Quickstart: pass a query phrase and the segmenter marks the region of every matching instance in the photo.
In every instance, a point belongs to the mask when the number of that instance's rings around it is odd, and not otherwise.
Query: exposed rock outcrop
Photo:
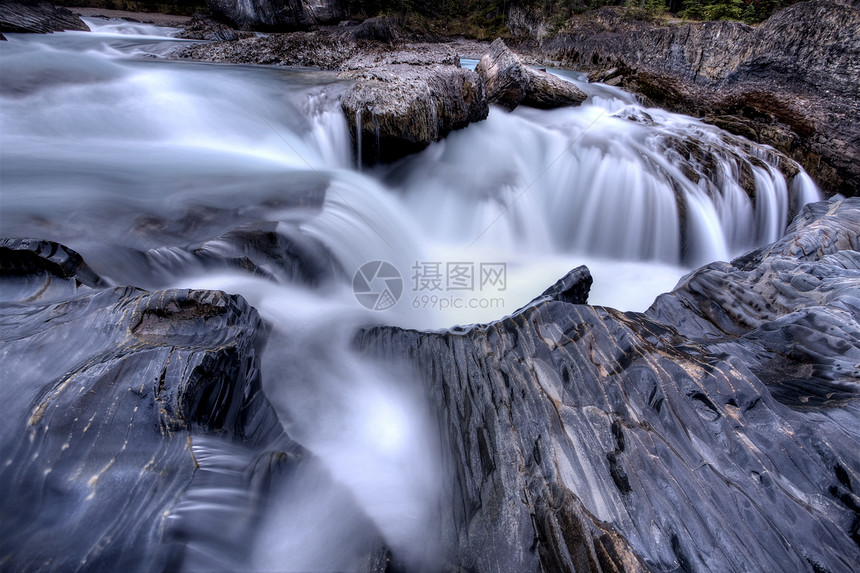
[[[237,28],[243,30],[287,31],[305,29],[320,24],[336,23],[347,15],[346,3],[341,0],[251,0],[247,1],[227,0],[206,0],[210,10]]]
[[[544,109],[579,105],[586,99],[586,95],[574,85],[546,72],[526,66],[517,55],[510,51],[501,39],[496,39],[490,46],[489,51],[483,55],[475,70],[483,81],[486,87],[487,96],[490,101],[511,111],[520,104]]]
[[[58,7],[46,2],[28,1],[24,0],[19,2],[0,2],[0,32],[21,33],[48,33],[69,30],[89,31],[89,29],[81,19],[66,8]]]
[[[395,64],[377,67],[358,74],[356,83],[343,98],[342,107],[348,121],[358,157],[365,163],[388,162],[422,149],[431,143],[439,140],[453,130],[462,128],[472,122],[485,119],[489,111],[482,83],[475,72],[457,67],[444,65],[418,66]]]
[[[272,479],[284,480],[303,455],[302,449],[288,439],[260,386],[259,354],[267,332],[256,311],[238,296],[212,291],[170,290],[150,293],[131,287],[109,288],[89,271],[76,253],[57,244],[34,241],[4,241],[1,251],[4,303],[0,303],[3,386],[8,395],[0,406],[0,480],[5,494],[0,501],[0,551],[5,569],[63,571],[87,568],[106,570],[177,570],[187,558],[186,548],[199,540],[201,528],[188,526],[203,515],[186,512],[197,487],[214,487],[211,462],[204,458],[204,443],[232,443],[248,457],[238,480],[250,493],[230,523],[241,533],[235,540],[251,535],[257,523],[253,517]],[[8,283],[17,284],[25,275],[46,287],[9,301]],[[251,548],[225,539],[222,545],[233,556]],[[54,280],[76,281],[62,291],[49,287]]]
[[[511,571],[786,570],[851,571],[860,556],[860,431],[860,198],[805,207],[781,240],[728,263],[713,263],[691,274],[643,314],[585,305],[592,277],[584,266],[574,270],[513,316],[490,324],[430,333],[381,326],[360,332],[355,344],[369,354],[395,361],[407,359],[420,374],[440,421],[444,474],[440,538],[445,566],[476,571]],[[109,286],[71,249],[46,241],[9,239],[0,243],[0,333],[4,346],[0,361],[7,393],[0,405],[0,483],[6,493],[0,500],[0,556],[11,569],[67,570],[77,568],[167,570],[247,567],[262,512],[273,491],[289,490],[297,472],[307,472],[310,455],[287,437],[260,383],[260,352],[269,330],[243,298],[216,291],[165,290],[156,292]],[[303,256],[266,226],[249,225],[221,236],[210,254],[289,268],[289,259]],[[215,508],[197,505],[216,486],[231,492],[231,503]],[[381,546],[372,556],[370,570],[383,572],[398,556]],[[229,537],[205,526],[211,511],[230,511],[216,518],[234,528]]]
[[[352,37],[357,40],[365,40],[376,41],[384,43],[395,43],[402,35],[401,31],[393,18],[389,17],[373,17],[365,20],[353,28],[351,32]]]
[[[474,571],[740,571],[745,569],[849,572],[860,559],[860,506],[856,493],[860,484],[860,305],[860,199],[839,203],[818,203],[802,211],[783,240],[729,263],[709,265],[686,278],[644,314],[581,305],[581,294],[566,301],[554,294],[587,287],[587,277],[578,269],[558,288],[503,321],[439,333],[426,333],[385,327],[366,330],[355,342],[367,352],[394,360],[405,358],[420,372],[438,412],[447,459],[442,539],[448,561]]]
[[[543,42],[539,50],[548,57],[578,69],[595,70],[593,79],[607,80],[640,93],[654,103],[670,109],[704,117],[706,121],[759,142],[770,144],[797,160],[827,191],[854,195],[860,175],[860,130],[853,118],[860,114],[860,33],[860,6],[846,0],[798,3],[777,13],[756,29],[738,22],[706,22],[662,27],[628,20],[608,9],[573,20],[567,31]]]
[[[358,25],[323,29],[312,32],[298,32],[203,45],[188,46],[175,53],[172,57],[243,63],[313,66],[339,71],[339,78],[355,82],[343,97],[342,107],[350,129],[356,157],[366,165],[392,161],[413,153],[442,138],[450,132],[486,118],[489,110],[482,81],[475,72],[460,68],[458,52],[482,50],[475,43],[427,44],[406,44],[400,42],[398,29],[391,19],[379,18]]]
[[[188,39],[206,40],[216,42],[224,42],[237,40],[245,38],[251,38],[255,36],[254,32],[237,30],[222,22],[214,19],[210,15],[202,13],[196,13],[188,23],[186,23],[182,32],[177,37]]]

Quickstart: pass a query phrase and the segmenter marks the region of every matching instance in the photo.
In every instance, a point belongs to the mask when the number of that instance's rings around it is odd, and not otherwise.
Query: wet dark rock
[[[0,553],[5,567],[14,570],[178,570],[188,557],[187,549],[208,534],[192,523],[214,510],[187,511],[201,487],[211,487],[215,469],[206,447],[231,448],[243,451],[248,464],[229,474],[248,495],[232,515],[233,538],[221,534],[223,547],[252,535],[268,481],[286,479],[303,454],[300,447],[288,439],[260,386],[259,354],[268,332],[256,311],[239,297],[215,291],[169,290],[149,293],[132,287],[93,289],[79,286],[61,298],[40,296],[0,304],[0,337],[3,341],[2,370],[7,397],[0,407],[0,482],[5,493],[0,502]],[[66,248],[29,250],[46,260],[44,266],[71,274],[77,260]],[[247,543],[235,551],[251,549]]]
[[[77,285],[84,285],[92,287],[104,286],[103,282],[86,264],[78,253],[64,246],[54,242],[35,239],[23,239],[1,238],[0,243],[0,276],[22,276],[35,274],[48,273],[60,279],[74,279]]]
[[[32,239],[6,239],[0,239],[0,299],[5,301],[45,299],[67,295],[82,287],[96,288],[106,286],[105,281],[88,266],[77,252],[55,242]]]
[[[282,223],[266,222],[247,225],[229,232],[214,240],[208,241],[192,251],[193,256],[214,260],[228,260],[246,270],[272,277],[281,282],[298,282],[306,285],[315,286],[345,275],[332,252],[319,240],[303,232],[299,226]]]
[[[806,208],[796,219],[782,240],[729,263],[713,263],[687,276],[676,290],[657,299],[647,313],[674,326],[687,337],[709,346],[716,352],[742,357],[746,366],[768,386],[776,399],[794,408],[838,406],[858,398],[860,375],[860,329],[857,318],[860,305],[860,200],[843,203],[819,203]]]
[[[69,30],[89,31],[89,29],[83,21],[69,10],[46,2],[25,1],[19,2],[0,2],[0,32],[21,33],[48,33]]]
[[[588,268],[583,265],[572,270],[553,285],[546,290],[538,297],[532,300],[530,305],[534,305],[540,302],[544,302],[552,300],[574,304],[587,304],[588,295],[593,282],[592,277]]]
[[[348,123],[357,155],[366,164],[392,161],[424,148],[431,143],[439,140],[453,130],[462,128],[473,122],[485,119],[489,110],[482,83],[475,72],[457,67],[445,65],[417,66],[405,64],[382,65],[353,75],[357,81],[342,99],[342,107]]]
[[[375,41],[389,44],[397,41],[401,36],[401,31],[395,20],[390,17],[374,17],[363,21],[352,29],[351,34],[354,39]]]
[[[218,42],[240,40],[238,39],[249,38],[256,36],[253,32],[236,30],[225,23],[212,18],[209,14],[197,13],[184,25],[183,31],[176,36],[187,39],[205,40]]]
[[[239,272],[246,273],[281,284],[296,283],[308,286],[319,286],[343,276],[343,271],[335,256],[322,242],[301,230],[299,224],[257,222],[240,226],[218,236],[193,244],[165,246],[145,250],[112,246],[107,261],[116,279],[154,289],[175,283],[177,277],[190,277],[216,271]]]
[[[482,56],[476,68],[478,74],[485,83],[488,100],[511,111],[520,104],[545,109],[567,106],[579,106],[587,96],[572,84],[544,71],[540,71],[526,66],[517,55],[510,51],[501,39],[497,39],[491,44],[488,52]]]
[[[573,84],[543,70],[528,69],[529,83],[525,97],[519,104],[540,109],[551,109],[569,106],[579,106],[586,98],[586,94],[577,88]]]
[[[854,195],[860,175],[860,130],[852,119],[860,113],[860,33],[860,8],[857,3],[844,0],[828,0],[817,2],[800,2],[778,12],[757,28],[729,21],[663,26],[628,20],[609,8],[574,19],[567,31],[543,42],[539,50],[546,56],[580,70],[591,71],[593,80],[606,81],[640,93],[657,105],[698,116],[730,131],[773,146],[797,160],[826,191]]]
[[[856,493],[860,481],[860,273],[860,199],[810,205],[796,219],[782,240],[728,263],[714,263],[690,275],[643,314],[583,305],[579,293],[567,302],[551,293],[499,322],[434,334],[381,326],[360,333],[355,344],[372,355],[410,362],[421,375],[438,414],[446,455],[442,539],[447,561],[472,571],[640,571],[644,570],[739,571],[744,569],[850,572],[860,558]],[[563,281],[584,285],[579,269]]]

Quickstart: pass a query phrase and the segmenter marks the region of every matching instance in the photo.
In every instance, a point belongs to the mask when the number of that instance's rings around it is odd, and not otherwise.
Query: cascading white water
[[[55,239],[80,252],[96,271],[114,283],[156,288],[175,286],[225,289],[246,296],[275,328],[264,359],[265,387],[289,433],[317,456],[331,483],[312,473],[298,490],[271,504],[253,566],[350,570],[368,537],[368,522],[410,563],[424,563],[430,549],[420,542],[433,522],[436,490],[433,426],[406,373],[388,371],[353,354],[348,341],[359,325],[377,322],[429,328],[502,317],[527,302],[571,268],[587,263],[596,278],[590,302],[641,311],[694,265],[731,256],[779,236],[791,212],[819,196],[812,181],[802,172],[787,184],[766,148],[741,144],[695,119],[643,107],[620,89],[584,83],[580,74],[557,72],[590,94],[583,107],[551,111],[491,109],[489,117],[398,163],[359,172],[353,165],[347,122],[337,102],[347,86],[326,72],[173,62],[133,56],[164,53],[176,45],[163,29],[95,19],[87,20],[94,33],[15,36],[0,44],[4,78],[0,85],[0,229],[4,235]],[[326,245],[346,275],[343,281],[312,287],[204,270],[187,251],[242,225],[262,220],[276,222],[281,232],[295,228]],[[403,291],[396,305],[382,312],[366,311],[355,298],[349,281],[364,262],[390,261],[402,277]],[[323,536],[297,524],[298,516],[341,524]],[[138,263],[146,253],[161,266],[148,274]],[[189,505],[181,511],[203,510],[206,492]],[[205,444],[204,466],[219,445]],[[742,173],[751,173],[752,195],[743,186]],[[216,240],[207,246],[211,253],[228,246]],[[320,205],[314,203],[315,190],[325,194]],[[194,546],[205,555],[205,541]]]

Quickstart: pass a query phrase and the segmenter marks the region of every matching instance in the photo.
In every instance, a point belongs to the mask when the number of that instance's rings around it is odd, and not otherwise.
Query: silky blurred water
[[[274,328],[263,361],[264,386],[289,434],[312,452],[319,466],[299,477],[295,488],[271,501],[249,568],[355,570],[358,558],[381,537],[411,568],[435,567],[429,532],[438,527],[439,450],[434,418],[410,372],[374,363],[353,352],[350,339],[362,325],[381,323],[429,329],[499,319],[527,303],[572,268],[587,263],[595,278],[590,303],[641,311],[696,265],[733,256],[779,237],[793,212],[819,194],[805,173],[787,183],[767,148],[733,143],[722,132],[695,119],[642,106],[618,88],[588,84],[580,74],[556,71],[590,95],[584,106],[551,111],[491,109],[489,117],[395,164],[360,170],[354,165],[347,123],[338,101],[349,85],[330,72],[170,61],[160,58],[178,45],[173,30],[119,21],[87,19],[92,31],[30,36],[12,34],[0,46],[4,78],[0,84],[0,233],[56,240],[78,251],[107,281],[153,289],[177,286],[220,289],[245,296]],[[203,242],[217,252],[222,234],[259,220],[315,238],[331,253],[343,276],[315,285],[205,269],[188,254]],[[353,276],[368,261],[388,261],[399,271],[402,291],[386,311],[367,310],[355,296]],[[205,511],[238,503],[233,485],[193,492],[180,511]],[[203,471],[232,473],[238,454],[216,442],[197,445]],[[207,555],[218,555],[217,543],[200,537],[187,567],[207,567]],[[676,142],[707,148],[699,158],[683,157]],[[742,169],[752,174],[754,193],[744,190],[739,180]],[[391,288],[390,281],[370,276],[371,289]],[[161,265],[139,266],[144,254]]]

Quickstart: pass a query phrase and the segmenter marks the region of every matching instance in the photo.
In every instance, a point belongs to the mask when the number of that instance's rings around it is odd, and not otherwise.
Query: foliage
[[[508,36],[508,17],[513,7],[533,20],[543,22],[546,29],[552,32],[563,28],[568,19],[577,14],[607,6],[624,6],[628,16],[635,19],[652,20],[670,12],[685,18],[697,20],[740,20],[750,23],[761,22],[777,10],[798,0],[348,0],[353,15],[372,16],[383,14],[396,15],[409,27],[418,31],[433,32],[450,35],[462,35],[485,39]]]
[[[685,18],[700,20],[739,20],[749,23],[757,23],[766,19],[776,11],[795,2],[796,0],[685,0],[681,3],[683,8],[679,15]]]
[[[626,0],[625,5],[628,16],[638,19],[645,20],[650,20],[658,17],[665,13],[667,9],[667,3],[663,0]]]

